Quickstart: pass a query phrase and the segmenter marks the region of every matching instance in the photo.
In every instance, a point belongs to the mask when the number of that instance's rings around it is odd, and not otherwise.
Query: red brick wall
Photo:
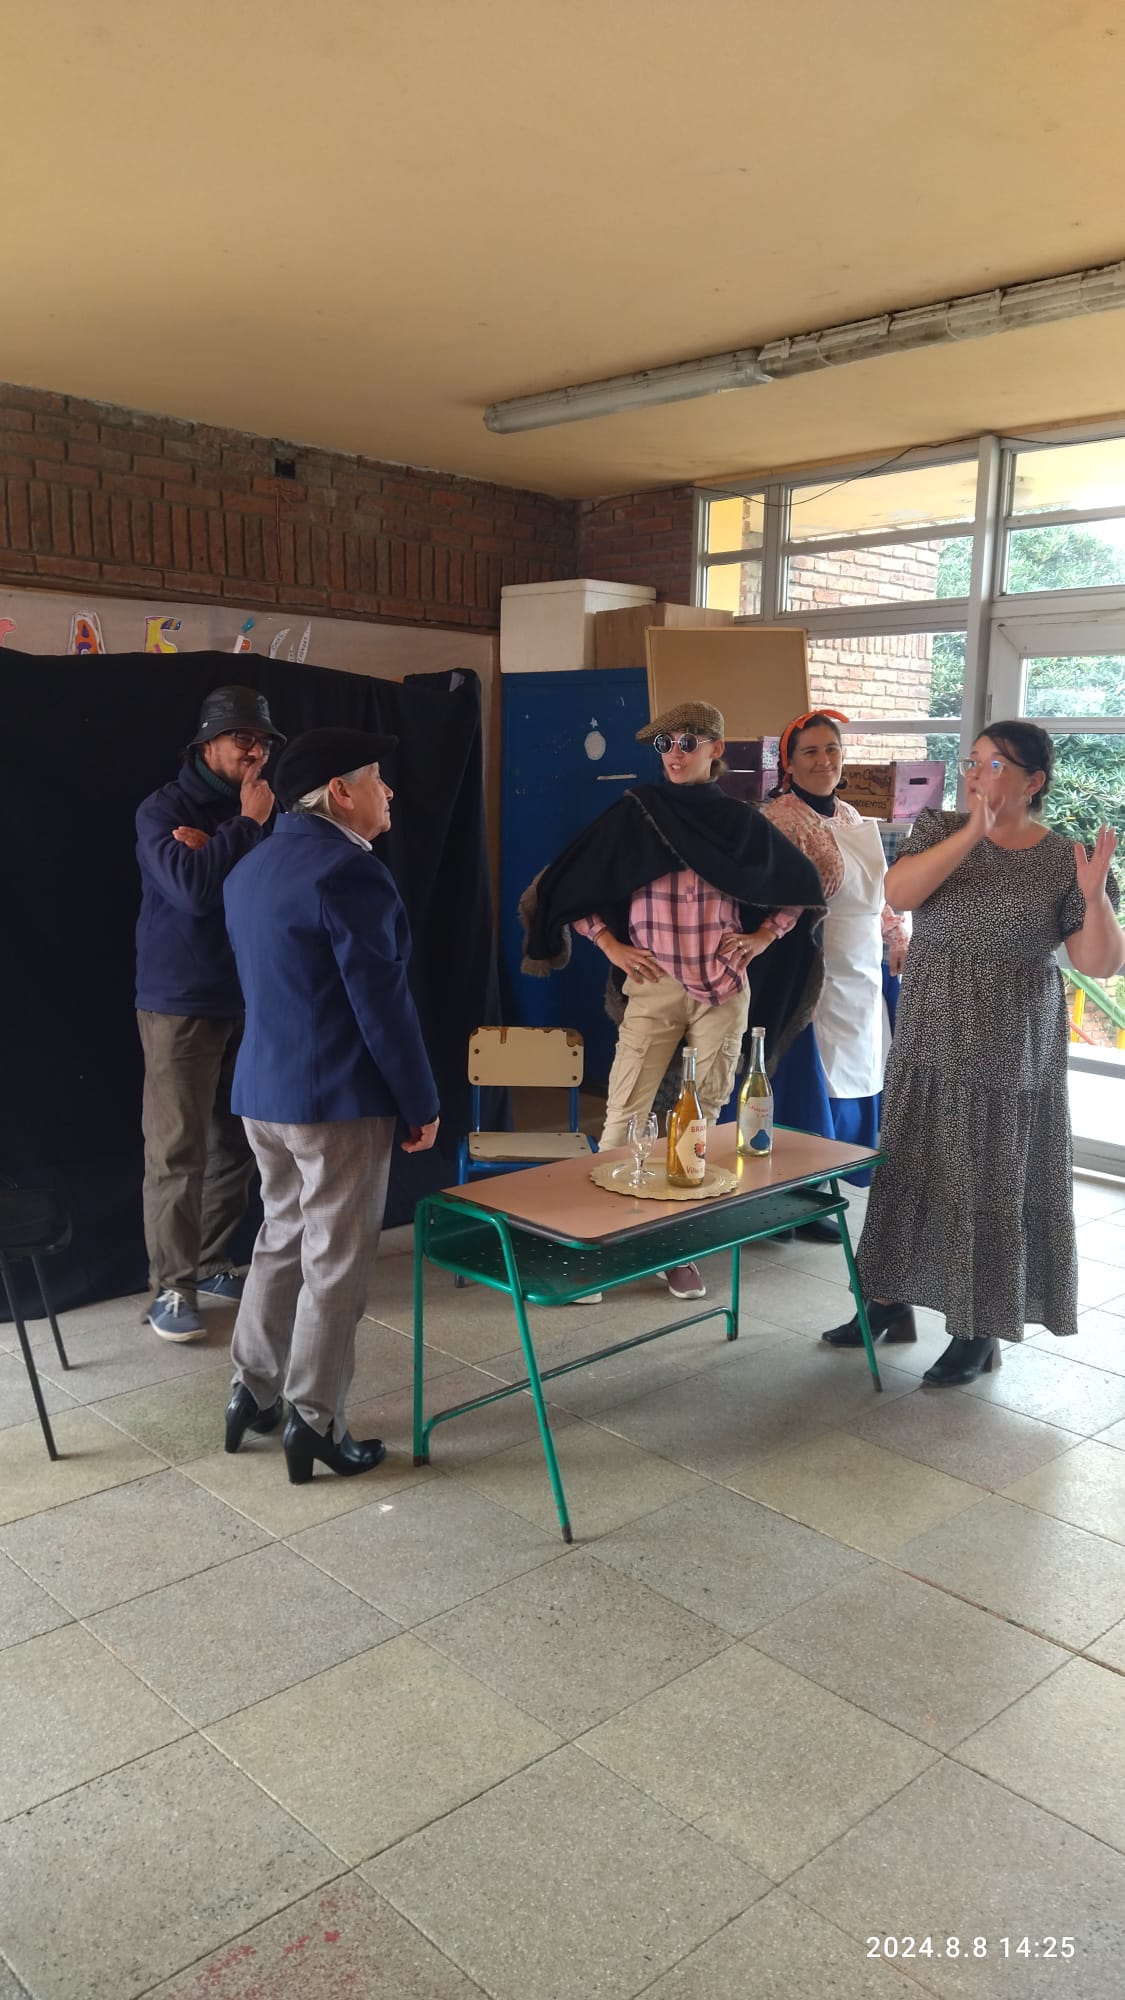
[[[928,714],[932,671],[932,636],[927,633],[809,639],[811,699],[852,715]],[[838,606],[915,602],[935,597],[941,544],[920,542],[879,549],[824,551],[806,556],[790,556],[788,572],[788,605],[791,610],[823,610]],[[849,753],[855,760],[880,762],[893,758],[917,759],[926,756],[925,738],[887,736],[849,739]]]
[[[0,384],[0,581],[58,588],[77,583],[107,593],[178,599],[215,599],[439,626],[498,627],[501,585],[577,576],[577,503],[356,457],[283,444],[239,432],[126,410],[59,394]],[[274,477],[278,458],[296,461],[296,479]]]
[[[582,503],[579,510],[578,575],[615,582],[655,585],[659,599],[682,603],[691,602],[694,496],[691,487],[678,487]]]

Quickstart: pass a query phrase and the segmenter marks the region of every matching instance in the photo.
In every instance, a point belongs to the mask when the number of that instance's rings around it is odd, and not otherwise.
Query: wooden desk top
[[[695,1202],[645,1200],[597,1187],[588,1177],[594,1159],[631,1159],[628,1147],[495,1176],[444,1190],[444,1194],[502,1214],[516,1226],[565,1242],[594,1244],[715,1211],[741,1201],[860,1170],[881,1156],[872,1150],[790,1130],[775,1130],[773,1153],[764,1160],[739,1159],[736,1150],[737,1126],[732,1123],[708,1129],[708,1160],[737,1172],[739,1185],[732,1193]]]

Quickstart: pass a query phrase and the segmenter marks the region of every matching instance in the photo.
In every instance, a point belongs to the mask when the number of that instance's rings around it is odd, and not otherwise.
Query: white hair
[[[293,813],[317,814],[335,820],[330,794],[331,781],[315,788],[298,799],[289,809]],[[376,769],[373,763],[349,772],[338,774],[345,783],[352,784],[356,783],[370,770]]]

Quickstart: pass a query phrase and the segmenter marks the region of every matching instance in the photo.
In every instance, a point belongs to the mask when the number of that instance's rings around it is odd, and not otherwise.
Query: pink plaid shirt
[[[676,980],[692,997],[716,1006],[740,991],[746,983],[745,974],[729,965],[719,952],[720,941],[727,932],[740,933],[740,917],[737,902],[705,883],[695,872],[685,869],[664,875],[635,892],[630,905],[629,942],[650,952],[665,973]],[[572,928],[590,939],[605,927],[603,918],[594,915],[577,920]],[[795,911],[776,911],[771,918],[779,935],[793,928],[798,916]]]

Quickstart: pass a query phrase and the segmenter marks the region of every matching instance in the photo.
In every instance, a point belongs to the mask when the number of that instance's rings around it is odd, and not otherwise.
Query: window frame
[[[963,755],[990,718],[1002,710],[1006,685],[1002,624],[1077,617],[1112,620],[1125,615],[1125,585],[1077,586],[1060,591],[1010,593],[1003,589],[1011,533],[1033,526],[1069,525],[1125,517],[1125,506],[1016,514],[1012,509],[1016,457],[1034,450],[1125,438],[1125,423],[1118,421],[1025,431],[1019,434],[985,434],[934,448],[920,447],[893,456],[874,456],[787,473],[773,471],[696,488],[692,602],[705,603],[706,571],[719,563],[761,561],[761,609],[756,613],[733,617],[735,627],[794,626],[808,630],[809,640],[964,630],[967,639],[961,716],[933,718],[914,715],[856,717],[845,734],[958,733]],[[972,536],[971,584],[966,597],[789,611],[785,609],[786,564],[791,555]],[[965,461],[976,454],[976,489],[973,515],[960,522],[792,543],[789,532],[792,501],[804,488],[887,472]],[[765,522],[760,550],[736,550],[709,557],[706,549],[707,509],[713,500],[762,496]],[[996,674],[989,670],[995,640],[999,638]]]

